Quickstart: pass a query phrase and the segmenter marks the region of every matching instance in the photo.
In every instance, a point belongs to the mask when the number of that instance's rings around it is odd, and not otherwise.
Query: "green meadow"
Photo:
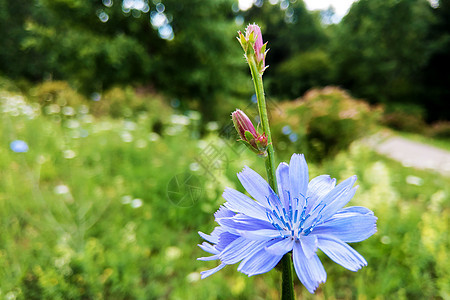
[[[248,278],[232,265],[203,280],[200,272],[217,267],[218,262],[196,260],[208,254],[197,246],[204,241],[197,232],[210,233],[216,226],[214,214],[225,201],[221,195],[227,186],[246,193],[236,175],[247,165],[266,178],[263,160],[240,143],[230,115],[237,109],[244,111],[255,126],[259,122],[257,96],[265,95],[276,163],[288,162],[293,153],[303,153],[308,163],[310,179],[326,173],[340,182],[356,174],[358,190],[348,205],[371,208],[377,218],[377,233],[362,242],[351,244],[369,264],[354,274],[317,251],[328,278],[312,295],[294,275],[296,299],[409,300],[450,300],[450,177],[443,175],[450,165],[426,152],[403,147],[407,151],[384,156],[373,150],[396,136],[427,145],[450,152],[449,68],[450,62],[450,0],[88,0],[0,0],[0,300],[108,300],[163,299],[178,300],[281,299],[281,276],[278,267],[265,274]],[[428,166],[434,161],[442,161],[441,168],[425,171],[410,166],[419,161]],[[263,73],[264,90],[257,80],[252,81],[251,70]],[[269,134],[265,116],[257,132]],[[425,153],[422,159],[409,159],[416,153]],[[257,67],[252,64],[253,49],[257,54]],[[387,157],[407,158],[403,164]],[[241,38],[237,41],[238,31],[249,36]]]
[[[128,102],[104,107],[103,100],[84,102],[69,94],[39,96],[37,92],[30,94],[2,87],[0,98],[0,299],[279,299],[280,273],[274,269],[267,274],[248,278],[235,270],[237,265],[229,267],[202,281],[199,272],[216,266],[216,262],[196,261],[204,252],[196,245],[202,242],[197,231],[210,232],[215,226],[213,214],[225,200],[220,195],[227,186],[245,192],[235,176],[246,164],[265,176],[262,161],[240,145],[229,131],[231,122],[201,124],[200,113],[191,110],[183,113],[174,109],[155,94],[137,95],[131,90],[115,90]],[[297,296],[302,299],[450,299],[449,225],[450,211],[450,179],[434,173],[412,169],[375,153],[359,138],[324,159],[309,161],[310,177],[326,173],[340,181],[356,173],[359,190],[349,205],[363,205],[373,210],[378,218],[378,232],[366,241],[352,245],[367,259],[368,265],[355,274],[336,264],[320,252],[320,257],[327,272],[327,281],[312,295],[297,281],[295,285]],[[313,157],[314,147],[310,146],[305,152],[301,139],[290,147],[277,149],[278,162],[287,161],[292,152],[309,153]],[[28,152],[13,152],[10,143],[15,140],[25,140],[29,147]],[[291,114],[285,122],[295,124],[295,114]],[[274,143],[283,138],[275,136]]]

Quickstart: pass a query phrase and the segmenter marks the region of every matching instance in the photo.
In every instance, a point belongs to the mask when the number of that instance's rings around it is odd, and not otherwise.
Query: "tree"
[[[430,29],[428,37],[428,44],[431,50],[431,55],[427,64],[423,69],[421,78],[425,87],[423,94],[425,100],[424,105],[428,112],[428,116],[429,120],[450,120],[450,112],[448,108],[448,102],[450,98],[450,91],[449,87],[450,79],[450,72],[448,68],[450,64],[450,0],[441,0],[438,5],[433,11],[436,21]]]
[[[1,8],[7,8],[0,17],[2,28],[0,37],[13,36],[13,43],[0,51],[11,53],[5,59],[0,61],[0,70],[13,77],[23,76],[32,80],[42,80],[46,77],[66,80],[87,93],[104,89],[117,84],[144,84],[183,100],[190,99],[198,100],[200,108],[210,111],[218,95],[228,92],[244,69],[241,65],[239,47],[234,38],[237,29],[231,10],[232,0],[196,0],[185,2],[174,0],[166,0],[155,4],[146,0],[139,1],[73,0],[37,0],[29,1],[19,0],[13,5],[11,1],[0,0]],[[20,61],[39,61],[39,68],[23,63],[18,71],[11,62]],[[20,9],[15,6],[26,7],[24,18],[14,19]],[[21,57],[12,49],[25,49]]]
[[[365,98],[371,102],[414,104],[421,104],[422,86],[420,79],[421,70],[425,66],[430,55],[430,50],[426,42],[426,38],[433,20],[432,10],[427,0],[361,0],[353,4],[349,13],[336,28],[336,34],[333,39],[333,47],[331,56],[335,60],[336,70],[334,77],[336,82],[351,90],[356,96]]]

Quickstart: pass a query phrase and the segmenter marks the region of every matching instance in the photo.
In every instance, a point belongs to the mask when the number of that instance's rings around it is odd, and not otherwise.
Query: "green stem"
[[[247,59],[251,72],[255,88],[257,99],[259,114],[263,131],[267,135],[268,145],[267,152],[268,154],[265,162],[268,179],[270,185],[275,192],[278,193],[275,172],[275,165],[274,152],[269,122],[262,78],[262,74],[259,73],[254,55],[248,55]],[[282,300],[294,300],[292,261],[290,254],[286,253],[282,259]]]
[[[295,299],[293,286],[293,276],[292,259],[290,253],[287,253],[283,256],[282,261],[282,300],[293,300]]]
[[[268,143],[266,163],[266,170],[268,178],[269,183],[273,190],[277,193],[277,187],[275,173],[275,166],[273,145],[267,112],[267,108],[265,98],[262,77],[257,68],[256,62],[253,56],[249,56],[248,61],[251,71],[256,93],[259,113],[260,118],[263,131],[267,137]]]

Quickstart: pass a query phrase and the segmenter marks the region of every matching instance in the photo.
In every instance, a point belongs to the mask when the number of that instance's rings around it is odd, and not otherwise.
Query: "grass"
[[[236,266],[230,266],[206,280],[199,280],[199,272],[215,266],[216,262],[200,262],[195,259],[205,254],[195,245],[202,242],[196,231],[208,232],[214,228],[213,213],[223,201],[221,194],[226,185],[243,191],[235,175],[245,164],[264,174],[263,162],[236,146],[233,141],[220,138],[218,131],[212,131],[201,139],[196,138],[195,114],[189,117],[150,111],[128,119],[94,118],[85,109],[72,115],[41,113],[39,107],[19,99],[11,100],[16,94],[1,92],[0,141],[0,298],[11,299],[279,299],[280,274],[275,270],[263,275],[248,278],[236,271]],[[328,275],[327,283],[322,285],[313,297],[297,280],[295,294],[303,299],[445,299],[449,297],[450,268],[447,254],[449,250],[450,179],[431,173],[410,169],[376,154],[358,143],[353,143],[350,149],[321,164],[310,164],[311,176],[328,173],[340,181],[356,173],[360,188],[350,204],[368,206],[378,216],[378,233],[366,241],[353,245],[366,259],[369,265],[356,273],[346,270],[320,254]],[[10,142],[17,139],[24,140],[29,144],[29,152],[15,153],[10,148]],[[407,183],[409,175],[417,177],[416,185]],[[211,162],[212,153],[222,159]],[[156,123],[161,124],[159,133],[154,132]],[[290,153],[279,153],[279,157],[286,159]],[[187,181],[191,186],[179,184]]]

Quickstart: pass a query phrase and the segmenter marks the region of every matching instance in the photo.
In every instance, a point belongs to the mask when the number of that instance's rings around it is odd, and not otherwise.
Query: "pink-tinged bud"
[[[249,142],[250,141],[247,141],[245,136],[245,132],[248,131],[255,137],[257,136],[255,128],[252,123],[251,121],[244,112],[238,109],[232,113],[232,118],[234,125],[242,140]]]
[[[251,41],[251,43],[253,38],[254,42],[253,46],[258,63],[260,64],[262,69],[264,69],[265,65],[265,45],[263,44],[263,40],[261,30],[259,26],[255,24],[251,24],[247,26],[246,31],[246,37],[247,41]],[[253,32],[253,37],[252,35]]]
[[[254,126],[251,121],[243,111],[238,109],[232,113],[232,119],[235,127],[241,139],[251,150],[260,155],[266,155],[267,146],[268,142],[267,137],[264,133],[261,135],[256,131]]]

